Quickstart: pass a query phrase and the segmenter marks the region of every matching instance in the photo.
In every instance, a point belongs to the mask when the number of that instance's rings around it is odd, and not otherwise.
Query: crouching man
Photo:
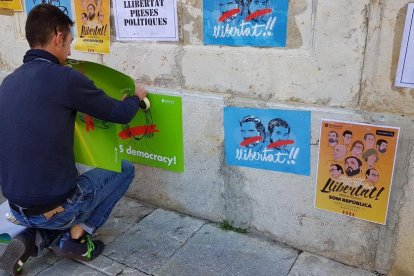
[[[119,101],[108,96],[91,81],[80,73],[63,65],[70,54],[70,46],[72,39],[71,27],[75,24],[57,7],[46,4],[41,4],[32,9],[28,16],[25,28],[30,47],[23,59],[23,65],[4,79],[0,87],[0,183],[3,194],[8,200],[13,214],[21,224],[28,228],[12,240],[0,258],[0,268],[12,274],[17,273],[28,258],[40,249],[50,246],[56,254],[70,258],[87,261],[96,258],[103,250],[104,246],[102,242],[91,238],[95,231],[105,223],[115,205],[127,190],[134,177],[134,166],[127,162],[122,162],[122,169],[120,173],[99,169],[94,169],[79,176],[75,164],[73,151],[75,118],[78,111],[108,122],[127,124],[134,116],[139,108],[140,101],[146,96],[147,92],[143,86],[137,85],[135,95]]]

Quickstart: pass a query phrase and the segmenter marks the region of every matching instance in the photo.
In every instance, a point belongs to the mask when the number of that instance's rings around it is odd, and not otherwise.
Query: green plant
[[[247,229],[245,228],[237,228],[232,226],[229,222],[230,221],[224,220],[223,222],[219,224],[219,227],[224,230],[227,231],[233,231],[239,233],[247,233]]]

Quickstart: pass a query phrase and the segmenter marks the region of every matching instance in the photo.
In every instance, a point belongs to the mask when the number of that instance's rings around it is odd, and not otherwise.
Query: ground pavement
[[[179,276],[210,275],[285,275],[289,276],[298,275],[304,275],[331,276],[335,275],[358,276],[374,276],[375,274],[334,261],[321,256],[298,250],[285,245],[246,233],[244,234],[229,230],[225,231],[217,224],[194,217],[144,204],[129,198],[124,198],[117,205],[107,223],[99,231],[97,235],[106,245],[103,255],[88,263],[82,263],[58,257],[51,251],[45,250],[41,257],[31,259],[24,267],[22,275],[54,276],[59,275],[135,275],[139,276],[148,275],[175,275]],[[0,244],[0,253],[4,250],[5,246]],[[0,276],[6,275],[1,271]]]

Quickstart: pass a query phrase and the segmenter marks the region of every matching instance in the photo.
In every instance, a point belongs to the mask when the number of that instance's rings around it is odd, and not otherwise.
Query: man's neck
[[[58,58],[59,55],[57,54],[59,53],[58,50],[59,50],[55,44],[54,45],[52,41],[48,43],[48,44],[40,46],[35,46],[30,49],[37,50],[42,50],[47,52],[51,54],[55,57]]]

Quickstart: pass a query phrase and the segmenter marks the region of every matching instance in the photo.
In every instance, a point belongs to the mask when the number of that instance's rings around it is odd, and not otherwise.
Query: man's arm
[[[69,101],[72,108],[76,110],[87,114],[93,117],[109,122],[125,124],[132,120],[139,108],[140,99],[146,98],[147,92],[142,85],[136,85],[134,96],[127,97],[121,101],[114,99],[109,96],[102,90],[96,87],[92,81],[75,70],[71,70],[69,77],[70,87],[68,93]]]

